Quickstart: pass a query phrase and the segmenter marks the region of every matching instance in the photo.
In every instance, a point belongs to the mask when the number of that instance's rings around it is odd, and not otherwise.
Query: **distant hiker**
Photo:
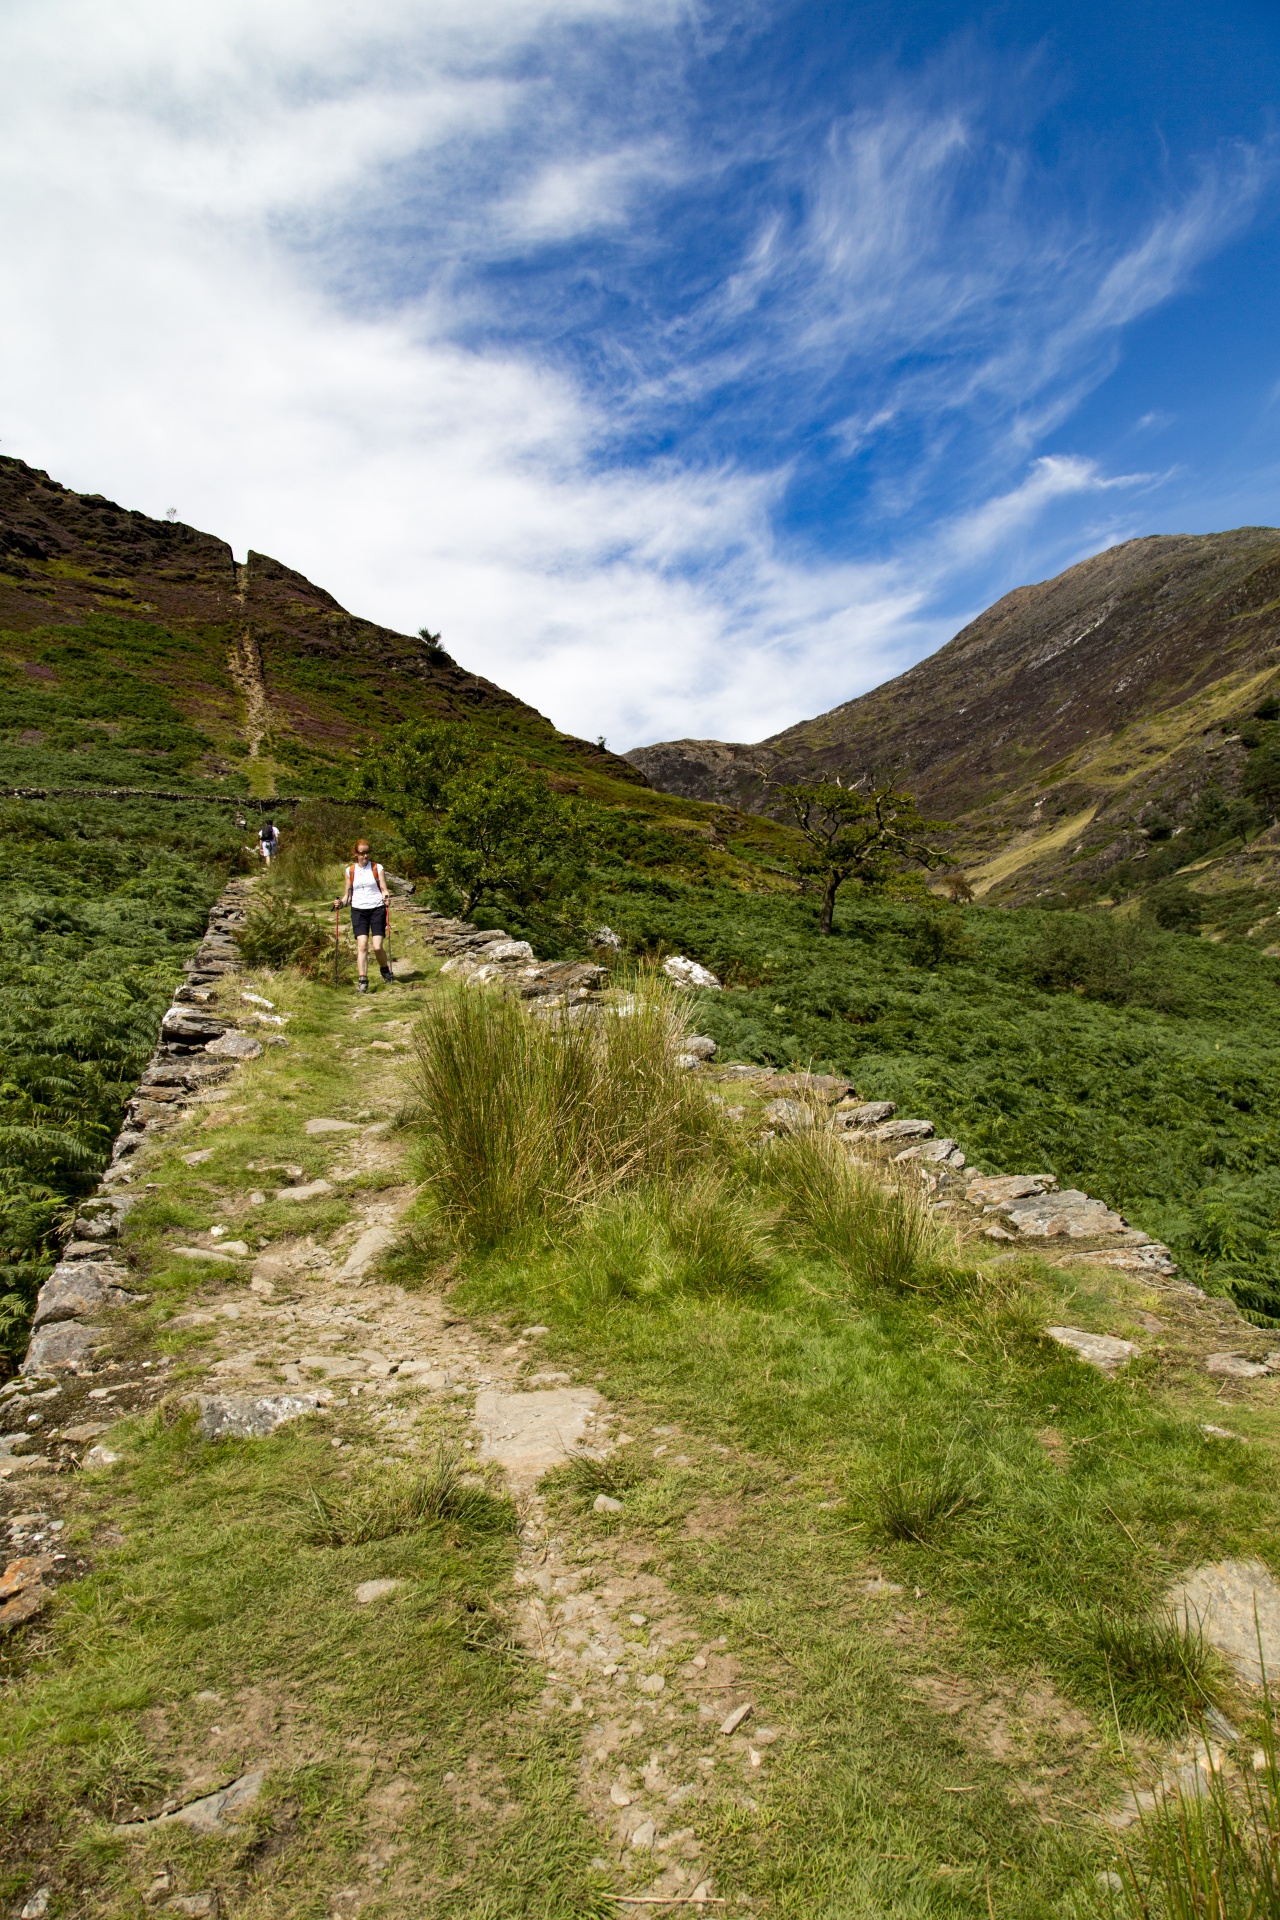
[[[347,866],[344,895],[334,906],[350,905],[352,931],[356,939],[357,953],[357,991],[367,993],[368,949],[371,938],[383,982],[392,985],[394,978],[383,951],[390,897],[382,865],[372,862],[368,843],[362,840],[356,845],[353,864]]]
[[[258,836],[261,856],[269,867],[278,852],[280,835],[273,822],[267,821],[259,830]]]

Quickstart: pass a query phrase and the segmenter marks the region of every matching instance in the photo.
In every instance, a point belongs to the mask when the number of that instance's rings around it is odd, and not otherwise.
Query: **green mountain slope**
[[[5,721],[0,733],[0,782],[12,786],[126,782],[136,786],[217,785],[232,793],[324,792],[338,763],[372,731],[403,720],[465,718],[502,736],[541,765],[637,785],[643,778],[624,761],[593,744],[561,734],[544,716],[498,686],[458,665],[444,650],[348,614],[331,595],[272,558],[253,552],[238,566],[226,542],[179,523],[154,520],[96,496],[79,495],[15,459],[0,459],[0,673],[5,684]]]
[[[917,793],[931,812],[958,825],[955,853],[980,890],[1006,900],[1030,899],[1056,888],[1095,889],[1120,865],[1145,855],[1152,835],[1189,829],[1204,791],[1238,792],[1248,752],[1239,730],[1271,690],[1280,658],[1280,531],[1246,528],[1218,535],[1155,537],[1127,542],[1038,585],[1018,588],[991,607],[936,654],[880,688],[751,746],[695,741],[666,742],[632,751],[627,757],[656,785],[669,792],[758,808],[767,804],[766,780],[832,772],[899,781]]]

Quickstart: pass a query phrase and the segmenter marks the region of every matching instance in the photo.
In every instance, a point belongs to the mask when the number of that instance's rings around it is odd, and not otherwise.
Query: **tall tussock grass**
[[[915,1287],[945,1260],[946,1239],[921,1189],[851,1161],[845,1148],[821,1127],[752,1148],[703,1079],[676,1064],[687,1017],[687,998],[659,976],[643,977],[626,1010],[600,1010],[584,1021],[535,1015],[513,998],[472,988],[440,995],[419,1024],[412,1125],[419,1132],[422,1169],[435,1197],[437,1227],[457,1246],[485,1249],[528,1235],[560,1247],[573,1287],[599,1303],[682,1295],[752,1296],[771,1286],[787,1254],[813,1252],[843,1268],[854,1292]]]
[[[1241,1753],[1238,1764],[1210,1771],[1201,1794],[1176,1791],[1164,1804],[1140,1814],[1136,1845],[1121,1848],[1119,1886],[1099,1903],[1104,1912],[1131,1920],[1280,1920],[1280,1773],[1269,1689],[1264,1689],[1262,1740],[1254,1754]]]
[[[605,1011],[588,1023],[533,1016],[515,1000],[473,989],[436,1000],[418,1027],[416,1090],[422,1113],[422,1157],[445,1225],[462,1242],[484,1247],[531,1228],[556,1230],[582,1208],[631,1185],[675,1187],[714,1156],[726,1127],[694,1076],[677,1066],[672,1039],[684,1007],[680,995],[653,982],[636,995],[633,1012]]]
[[[837,1136],[815,1129],[774,1142],[767,1158],[767,1177],[781,1198],[798,1238],[841,1265],[858,1291],[915,1287],[930,1270],[943,1266],[948,1245],[945,1231],[929,1208],[925,1189],[854,1161]]]

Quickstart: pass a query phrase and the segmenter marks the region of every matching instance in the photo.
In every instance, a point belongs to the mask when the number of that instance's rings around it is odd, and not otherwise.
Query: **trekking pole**
[[[339,964],[340,942],[339,926],[340,904],[335,901],[335,941],[334,964],[334,976],[333,983],[336,988],[339,984]]]

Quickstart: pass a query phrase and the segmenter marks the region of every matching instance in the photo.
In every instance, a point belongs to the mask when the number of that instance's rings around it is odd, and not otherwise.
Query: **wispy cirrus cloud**
[[[189,519],[300,566],[361,611],[407,630],[429,621],[463,660],[531,699],[567,728],[625,744],[679,732],[756,738],[871,686],[945,638],[1007,566],[1064,564],[1105,540],[1151,479],[1043,443],[1106,369],[1119,332],[1177,291],[1259,202],[1274,169],[1270,150],[1229,145],[1182,194],[1171,188],[1121,217],[1033,158],[1025,129],[1000,123],[990,76],[941,62],[921,81],[872,74],[860,98],[786,117],[746,111],[698,65],[711,57],[679,0],[418,0],[221,0],[175,12],[157,0],[105,12],[83,0],[15,0],[0,87],[0,240],[19,297],[0,302],[0,408],[4,445],[78,485]]]

